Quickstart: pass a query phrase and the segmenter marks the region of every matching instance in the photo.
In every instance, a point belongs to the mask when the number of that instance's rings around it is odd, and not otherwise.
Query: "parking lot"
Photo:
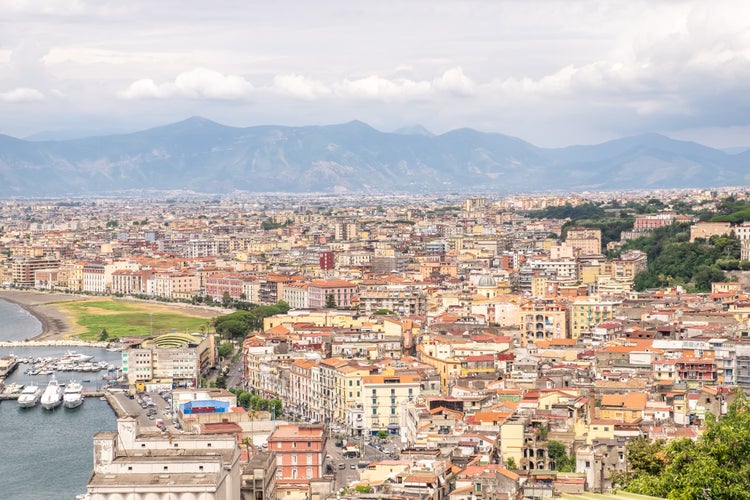
[[[133,395],[123,393],[111,393],[111,400],[117,414],[126,414],[137,419],[140,428],[145,429],[152,426],[164,432],[183,432],[176,413],[172,411],[172,403],[171,396],[168,392],[156,393],[140,393]]]

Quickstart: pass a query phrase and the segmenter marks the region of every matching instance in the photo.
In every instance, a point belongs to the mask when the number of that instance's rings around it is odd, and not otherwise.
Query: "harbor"
[[[0,434],[4,443],[0,448],[0,484],[4,498],[36,498],[42,500],[74,497],[84,490],[93,465],[93,435],[100,431],[107,431],[116,429],[116,415],[105,395],[112,379],[104,379],[119,373],[105,370],[91,371],[55,371],[48,375],[32,375],[30,371],[35,366],[34,361],[44,362],[50,366],[67,355],[69,350],[93,357],[89,362],[105,362],[119,368],[122,357],[121,353],[107,348],[109,344],[91,344],[67,341],[51,341],[27,342],[15,339],[28,338],[38,331],[38,323],[17,306],[0,300],[0,319],[4,320],[0,330],[0,339],[6,340],[0,348],[0,358],[15,359],[16,365],[5,377],[5,388],[22,387],[34,384],[44,390],[53,374],[64,387],[74,380],[80,381],[85,388],[85,402],[75,409],[65,408],[62,403],[52,411],[42,410],[40,401],[35,408],[21,408],[16,400],[21,393],[0,393]],[[40,459],[46,464],[39,468]]]
[[[57,356],[32,356],[20,357],[12,353],[0,357],[0,396],[11,395],[24,385],[17,383],[10,384],[5,380],[20,367],[26,367],[21,369],[23,375],[31,378],[39,376],[58,374],[62,372],[73,372],[85,374],[79,377],[84,382],[91,382],[95,373],[96,379],[106,386],[116,385],[121,375],[120,367],[109,361],[96,361],[94,354],[84,354],[68,350],[64,354]]]
[[[6,391],[0,392],[0,401],[14,400],[18,400],[22,390],[24,386],[16,386],[18,389],[11,392]],[[108,393],[106,390],[94,390],[90,391],[83,392],[83,397],[90,398],[94,397],[100,399],[104,398],[105,400]]]

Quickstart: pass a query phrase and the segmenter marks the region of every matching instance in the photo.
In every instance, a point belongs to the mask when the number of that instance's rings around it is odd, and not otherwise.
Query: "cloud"
[[[336,94],[340,96],[364,99],[391,100],[404,100],[417,99],[428,95],[432,89],[430,82],[424,81],[416,81],[408,79],[400,79],[390,80],[376,75],[372,75],[367,77],[354,80],[346,79],[335,85]]]
[[[279,75],[274,78],[274,88],[280,92],[302,99],[312,99],[329,96],[331,93],[331,89],[321,82],[296,74],[290,74],[286,75]]]
[[[20,87],[7,92],[0,93],[0,101],[7,102],[29,102],[44,100],[44,94],[37,90],[36,89]]]
[[[461,96],[469,96],[475,93],[475,83],[465,75],[461,67],[456,67],[448,70],[440,77],[433,80],[432,85],[438,90],[447,92]]]
[[[252,84],[239,75],[224,75],[216,71],[204,68],[196,68],[191,71],[180,73],[173,82],[157,83],[151,79],[141,79],[130,84],[127,89],[119,93],[118,97],[125,99],[143,99],[152,98],[163,99],[175,97],[194,99],[227,100],[239,100],[248,98],[253,90]]]

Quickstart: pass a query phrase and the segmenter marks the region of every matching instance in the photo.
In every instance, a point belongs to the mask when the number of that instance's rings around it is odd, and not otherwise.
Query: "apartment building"
[[[575,339],[579,338],[584,332],[588,333],[592,331],[595,326],[601,323],[606,322],[614,318],[615,312],[620,304],[620,301],[611,301],[601,300],[595,297],[579,297],[570,303],[571,319],[570,327],[571,337]]]
[[[125,295],[146,293],[146,283],[150,275],[150,271],[117,270],[111,274],[112,282],[111,292]]]
[[[330,299],[337,308],[347,308],[352,306],[352,297],[356,294],[357,288],[355,284],[344,280],[313,280],[308,284],[307,291],[309,308],[314,309],[326,308]]]
[[[359,295],[360,312],[369,315],[376,311],[384,309],[389,310],[401,315],[422,315],[426,313],[427,307],[427,299],[425,293],[419,288],[415,286],[405,285],[373,284],[360,286]]]
[[[177,295],[184,295],[197,294],[200,289],[200,280],[197,274],[177,272],[154,272],[152,276],[146,281],[146,293],[152,296],[173,299]]]
[[[534,300],[532,301],[525,301],[519,304],[517,325],[521,333],[521,339],[523,344],[544,340],[568,338],[569,309],[562,304],[549,300]]]
[[[244,297],[246,299],[244,284],[246,280],[251,280],[252,278],[246,275],[235,273],[217,273],[206,277],[205,282],[205,295],[211,297],[215,300],[221,301],[226,293],[232,300],[240,300]]]
[[[565,245],[572,247],[575,255],[592,255],[601,254],[602,250],[601,237],[601,230],[597,228],[569,228],[565,240]]]
[[[310,497],[310,486],[312,481],[322,478],[324,474],[325,449],[327,441],[327,434],[322,424],[285,424],[278,426],[268,438],[268,450],[276,454],[277,468],[276,484],[277,498],[288,498],[292,500],[302,500]]]
[[[13,259],[11,266],[11,271],[12,281],[15,286],[30,287],[34,286],[35,282],[35,274],[37,270],[46,269],[54,269],[60,267],[60,260],[52,257],[31,257],[27,258]]]
[[[83,265],[82,274],[82,291],[92,293],[104,293],[108,291],[105,276],[105,268],[104,264],[96,263],[87,263]]]
[[[420,377],[416,375],[407,375],[385,374],[383,375],[371,375],[362,377],[362,402],[365,433],[374,435],[382,430],[392,434],[399,434],[401,430],[406,424],[406,404],[420,394]]]

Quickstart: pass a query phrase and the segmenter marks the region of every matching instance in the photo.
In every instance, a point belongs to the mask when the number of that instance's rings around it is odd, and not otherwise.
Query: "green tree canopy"
[[[231,355],[234,349],[233,343],[227,342],[223,343],[219,346],[218,351],[219,356],[223,357],[227,357]]]
[[[734,400],[729,406],[727,414],[719,420],[709,413],[706,420],[707,429],[696,442],[684,437],[666,444],[662,441],[632,440],[627,447],[630,472],[617,475],[612,479],[630,492],[676,499],[746,499],[750,490],[750,403],[743,391],[736,391]]]

